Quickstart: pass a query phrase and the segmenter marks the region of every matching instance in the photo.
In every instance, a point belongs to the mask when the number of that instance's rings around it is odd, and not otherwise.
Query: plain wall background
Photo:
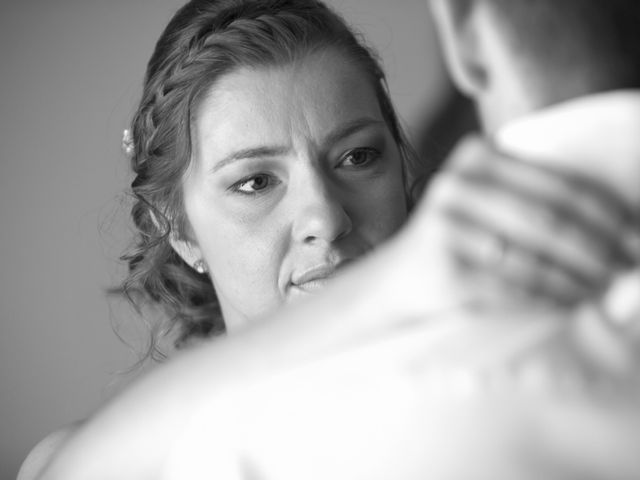
[[[131,238],[127,205],[122,199],[131,180],[125,158],[120,151],[121,136],[139,98],[144,69],[155,42],[170,17],[183,2],[176,0],[38,0],[13,3],[0,5],[0,445],[0,480],[14,479],[22,459],[40,438],[62,425],[86,416],[117,390],[122,377],[115,373],[131,365],[137,357],[117,338],[111,326],[115,322],[128,331],[144,335],[139,318],[107,301],[104,289],[117,283],[125,271],[116,259]],[[438,101],[438,93],[445,80],[424,0],[330,0],[382,55],[394,100],[409,128]]]

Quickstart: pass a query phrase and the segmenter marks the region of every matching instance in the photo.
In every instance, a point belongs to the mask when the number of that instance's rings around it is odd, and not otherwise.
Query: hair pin
[[[128,158],[132,157],[134,153],[135,147],[131,130],[126,129],[123,131],[122,142],[122,149],[125,154]]]

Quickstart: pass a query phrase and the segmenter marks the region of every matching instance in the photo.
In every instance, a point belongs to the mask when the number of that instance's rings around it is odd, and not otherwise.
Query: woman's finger
[[[489,188],[513,193],[512,196],[542,207],[536,211],[534,208],[531,213],[550,224],[555,229],[563,228],[571,233],[584,234],[582,241],[592,242],[595,248],[604,248],[613,260],[627,265],[637,260],[636,255],[620,240],[621,236],[638,229],[637,214],[614,192],[592,180],[527,162],[507,157],[492,148],[485,142],[469,139],[454,154],[448,170],[448,174],[456,174],[478,184],[485,184]]]
[[[448,231],[448,251],[464,268],[464,272],[469,283],[482,292],[482,296],[485,300],[512,301],[521,302],[525,300],[540,300],[562,306],[571,305],[595,294],[595,288],[562,267],[542,261],[539,257],[517,245],[509,242],[497,232],[491,231],[486,228],[478,228],[475,224],[457,220],[455,216],[440,219]],[[443,212],[443,217],[449,215]]]
[[[525,252],[538,263],[564,270],[578,281],[587,285],[602,285],[615,267],[607,253],[608,249],[598,244],[608,240],[602,239],[596,244],[590,232],[581,224],[573,225],[569,222],[557,226],[552,219],[554,214],[551,206],[536,204],[508,190],[491,187],[486,184],[455,175],[447,174],[437,179],[432,186],[432,208],[440,212],[445,219],[468,225],[469,229],[484,230],[508,240],[510,245]],[[473,250],[472,242],[462,237],[457,241],[467,243],[466,248]]]

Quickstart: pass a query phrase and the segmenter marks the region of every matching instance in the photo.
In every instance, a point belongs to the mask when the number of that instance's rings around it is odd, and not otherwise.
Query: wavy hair
[[[408,206],[413,206],[420,168],[408,144],[390,100],[385,76],[376,56],[336,13],[318,0],[192,0],[177,12],[160,37],[147,67],[142,98],[132,121],[131,166],[135,176],[130,188],[134,201],[131,214],[137,231],[135,245],[121,258],[128,263],[129,272],[120,289],[139,311],[147,304],[159,305],[166,313],[166,318],[155,322],[149,354],[155,357],[158,337],[173,332],[177,334],[176,347],[193,337],[204,337],[226,331],[214,288],[207,274],[198,273],[175,253],[170,243],[170,238],[184,238],[187,223],[183,210],[181,191],[182,179],[191,161],[191,132],[193,117],[202,98],[219,77],[238,68],[286,65],[317,51],[331,49],[338,51],[361,67],[363,75],[373,84],[384,117],[401,152]]]

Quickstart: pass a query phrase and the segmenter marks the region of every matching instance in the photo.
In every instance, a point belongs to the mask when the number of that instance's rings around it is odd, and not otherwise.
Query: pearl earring
[[[198,273],[203,274],[207,272],[208,270],[206,264],[203,259],[199,259],[194,263],[193,267]]]

